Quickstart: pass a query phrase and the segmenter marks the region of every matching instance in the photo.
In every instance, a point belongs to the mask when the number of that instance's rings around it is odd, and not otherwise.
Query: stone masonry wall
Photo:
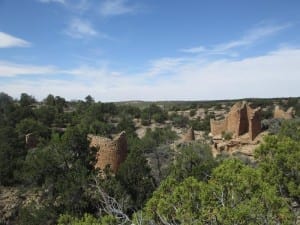
[[[188,142],[191,141],[195,140],[195,137],[193,128],[189,128],[187,132],[184,137],[184,141]]]
[[[227,121],[226,119],[224,120],[217,121],[213,119],[210,119],[210,123],[211,131],[212,135],[214,136],[222,134],[222,132],[225,132],[227,128]]]
[[[248,108],[250,108],[251,107],[247,107],[246,103],[244,101],[242,105],[241,104],[241,109],[239,110],[240,114],[239,119],[239,125],[237,133],[238,136],[248,132],[249,130],[249,125],[250,125],[249,121],[248,112]]]
[[[285,112],[284,110],[280,109],[281,108],[277,105],[276,107],[275,105],[274,114],[274,118],[283,119],[292,119],[294,116],[294,111],[293,107],[291,107]]]
[[[211,131],[212,135],[220,135],[224,132],[230,132],[236,137],[244,134],[248,132],[249,133],[249,137],[252,141],[261,131],[261,127],[260,108],[256,109],[252,109],[246,102],[238,102],[233,106],[228,114],[224,120],[220,121],[210,120],[211,127]]]
[[[249,136],[251,140],[254,140],[257,135],[261,132],[261,117],[260,108],[254,109],[250,108],[252,107],[247,106],[248,117],[249,121]]]
[[[90,135],[88,137],[90,141],[90,147],[95,147],[98,151],[96,157],[96,163],[95,168],[105,169],[105,167],[109,165],[111,170],[115,173],[117,172],[119,168],[121,163],[124,162],[127,156],[127,143],[126,136],[125,132],[121,132],[120,134],[113,139],[98,136]]]
[[[245,102],[238,102],[233,106],[228,114],[227,119],[227,127],[226,131],[230,132],[237,136],[238,136],[248,131],[248,125],[247,110]]]

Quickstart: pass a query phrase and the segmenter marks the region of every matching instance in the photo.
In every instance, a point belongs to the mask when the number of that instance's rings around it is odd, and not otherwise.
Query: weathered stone
[[[249,133],[249,137],[252,141],[260,132],[261,128],[260,108],[253,109],[245,102],[238,102],[233,106],[228,114],[224,120],[217,121],[212,119],[210,121],[211,128],[211,132],[213,136],[222,134],[224,132],[230,132],[236,137],[244,134],[248,132]]]
[[[26,134],[25,137],[25,141],[26,147],[30,149],[31,148],[35,148],[37,146],[38,142],[37,137],[32,133],[28,133],[30,134]]]
[[[184,137],[184,141],[189,142],[190,141],[194,141],[195,140],[195,136],[193,128],[189,128],[187,132]]]
[[[121,163],[124,162],[127,156],[127,146],[126,133],[123,131],[117,136],[113,139],[97,136],[92,135],[88,135],[88,139],[90,140],[90,147],[95,147],[98,151],[96,157],[96,161],[95,168],[105,169],[107,165],[111,167],[109,168],[115,173],[117,172],[119,168]]]
[[[281,119],[290,119],[294,118],[295,112],[293,107],[291,107],[285,112],[284,110],[280,109],[281,108],[277,105],[276,104],[274,111],[274,118]]]
[[[247,105],[247,113],[249,122],[248,133],[249,131],[249,136],[250,140],[254,140],[257,135],[261,132],[261,112],[260,108],[253,109]]]

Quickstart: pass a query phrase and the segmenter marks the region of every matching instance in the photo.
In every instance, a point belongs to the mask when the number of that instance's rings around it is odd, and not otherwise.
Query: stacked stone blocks
[[[251,140],[254,140],[257,135],[261,132],[261,119],[260,112],[261,112],[260,108],[254,109],[251,108],[250,105],[245,102],[238,102],[233,106],[228,114],[224,120],[217,121],[212,118],[210,122],[212,135],[215,136],[220,135],[225,132],[231,132],[235,138],[246,133],[248,133]]]

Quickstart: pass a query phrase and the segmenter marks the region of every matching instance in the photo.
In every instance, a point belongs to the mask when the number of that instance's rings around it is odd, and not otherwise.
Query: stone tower
[[[195,137],[193,128],[189,128],[187,132],[184,137],[184,141],[188,142],[191,141],[195,140]]]
[[[252,109],[247,103],[243,101],[244,102],[237,102],[230,110],[230,111],[224,120],[218,121],[211,119],[210,123],[211,127],[211,131],[212,135],[220,135],[224,132],[230,132],[236,137],[248,133],[251,140],[253,140],[261,131],[261,127],[260,108]]]
[[[284,110],[280,109],[281,108],[277,105],[276,104],[274,111],[274,118],[281,119],[290,119],[294,118],[295,112],[293,107],[291,107],[285,112]]]
[[[121,163],[124,162],[127,156],[127,144],[126,133],[123,131],[113,139],[109,139],[109,138],[91,135],[88,135],[88,139],[90,140],[90,147],[94,147],[97,149],[96,160],[95,168],[99,168],[102,170],[106,168],[106,166],[110,166],[110,169],[115,173],[117,172],[119,168]]]

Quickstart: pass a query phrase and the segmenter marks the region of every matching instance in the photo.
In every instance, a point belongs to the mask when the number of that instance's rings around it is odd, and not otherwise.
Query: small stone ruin
[[[186,143],[187,142],[194,141],[195,140],[195,136],[193,128],[189,128],[183,139]]]
[[[217,121],[213,119],[210,120],[211,132],[212,136],[222,135],[222,133],[227,132],[232,133],[233,137],[238,137],[248,132],[250,140],[254,140],[257,135],[261,132],[261,118],[260,114],[261,110],[260,108],[252,109],[249,104],[244,101],[242,102],[237,102],[230,110],[230,111],[224,120]]]
[[[92,135],[88,135],[88,138],[90,142],[90,147],[93,147],[97,149],[96,160],[95,168],[100,168],[98,169],[104,170],[108,165],[114,174],[115,173],[117,172],[122,162],[124,162],[127,156],[127,144],[126,133],[123,131],[114,138],[112,139],[104,137]]]
[[[274,115],[273,117],[277,119],[290,119],[294,118],[295,114],[295,111],[293,107],[291,107],[286,111],[282,110],[278,105],[276,105],[274,111]]]

